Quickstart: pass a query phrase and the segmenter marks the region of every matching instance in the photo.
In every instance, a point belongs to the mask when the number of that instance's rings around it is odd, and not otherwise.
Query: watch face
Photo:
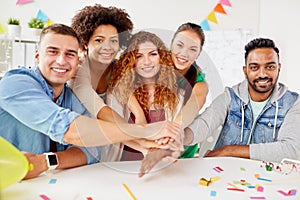
[[[48,155],[48,158],[50,166],[58,165],[57,156],[55,155]]]

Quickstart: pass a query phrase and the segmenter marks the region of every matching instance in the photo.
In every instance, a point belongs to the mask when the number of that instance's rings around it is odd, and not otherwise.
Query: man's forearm
[[[56,153],[58,157],[59,164],[57,168],[58,169],[64,169],[76,167],[80,166],[85,165],[87,164],[87,160],[86,156],[83,151],[82,152],[79,148],[73,147],[70,148],[64,151],[58,152]]]
[[[101,120],[94,119],[82,116],[78,116],[70,125],[69,128],[64,136],[64,140],[66,143],[73,144],[79,146],[100,146],[128,141],[138,138],[145,138],[154,140],[166,137],[169,137],[175,139],[179,133],[180,129],[179,125],[167,121],[148,124],[146,125],[141,125],[122,123],[117,123],[109,122]]]
[[[80,146],[101,146],[109,144],[117,143],[126,141],[134,139],[133,137],[122,132],[121,128],[122,126],[118,126],[116,123],[99,120],[94,119],[82,116],[79,116],[70,124],[69,128],[64,137],[64,141],[69,144]]]
[[[204,156],[207,157],[215,157],[228,156],[244,158],[250,158],[250,153],[249,146],[247,145],[228,145],[230,146],[225,146],[215,150],[209,152]]]

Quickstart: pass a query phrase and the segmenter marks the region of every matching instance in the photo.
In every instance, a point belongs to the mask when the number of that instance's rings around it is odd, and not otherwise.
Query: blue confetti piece
[[[210,196],[214,196],[215,197],[217,193],[217,192],[213,190],[210,192]]]
[[[57,180],[58,179],[51,179],[49,182],[49,184],[55,184]]]

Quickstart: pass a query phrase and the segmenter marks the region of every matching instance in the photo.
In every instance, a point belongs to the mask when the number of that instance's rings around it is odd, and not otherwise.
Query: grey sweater
[[[264,143],[253,143],[249,145],[250,151],[250,158],[259,160],[280,162],[284,158],[289,158],[299,160],[300,158],[300,99],[299,95],[296,101],[288,111],[280,128],[277,134],[277,138],[274,142]],[[218,127],[222,126],[226,119],[230,108],[229,106],[232,99],[228,88],[226,88],[224,92],[215,99],[212,103],[189,127],[194,132],[194,139],[193,144],[201,142],[207,137],[211,135]],[[248,97],[248,85],[246,80],[245,80],[232,88],[234,92],[241,100],[247,104],[249,100]],[[270,100],[271,103],[276,101],[282,97],[288,90],[287,87],[282,84],[278,83],[275,87]]]

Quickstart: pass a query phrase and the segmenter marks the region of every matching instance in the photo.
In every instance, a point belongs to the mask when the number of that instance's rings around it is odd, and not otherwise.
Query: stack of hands
[[[172,162],[176,161],[180,155],[181,151],[185,150],[184,149],[183,144],[184,137],[184,133],[182,129],[176,136],[175,138],[166,137],[159,139],[155,141],[155,147],[152,147],[148,148],[146,154],[144,154],[144,158],[142,162],[138,177],[142,177],[150,171],[155,165],[161,161],[165,161]]]

